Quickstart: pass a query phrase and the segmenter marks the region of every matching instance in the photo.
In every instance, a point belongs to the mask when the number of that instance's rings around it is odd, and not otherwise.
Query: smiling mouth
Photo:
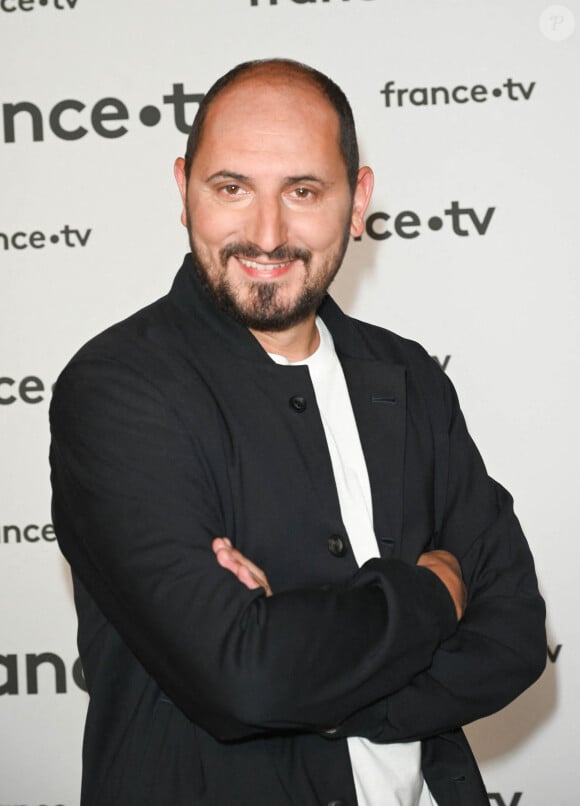
[[[292,261],[288,261],[277,263],[261,263],[243,258],[238,256],[238,260],[244,266],[249,269],[260,271],[273,271],[282,270],[290,266]]]

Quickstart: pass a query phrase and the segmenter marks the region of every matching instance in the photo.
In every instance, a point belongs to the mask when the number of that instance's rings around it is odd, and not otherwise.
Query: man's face
[[[223,91],[210,107],[188,181],[183,172],[183,159],[176,162],[176,175],[184,203],[183,223],[187,226],[194,257],[203,280],[222,308],[250,328],[265,331],[284,330],[313,316],[340,265],[350,234],[360,234],[373,179],[369,169],[361,183],[361,175],[353,197],[349,188],[346,168],[339,146],[339,123],[335,110],[316,88],[302,80],[287,81],[283,76],[245,76]]]

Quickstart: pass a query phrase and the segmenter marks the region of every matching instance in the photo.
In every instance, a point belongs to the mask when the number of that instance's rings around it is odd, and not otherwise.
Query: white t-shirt
[[[370,558],[380,556],[374,532],[370,483],[358,432],[342,368],[335,351],[332,336],[320,318],[316,318],[321,343],[313,355],[295,364],[308,366],[328,445],[343,520],[356,561],[360,566]],[[353,737],[347,740],[357,798],[358,806],[437,806],[424,780],[421,769],[421,742],[389,744],[375,744],[364,738]],[[284,356],[269,354],[276,363],[283,365],[290,363]]]

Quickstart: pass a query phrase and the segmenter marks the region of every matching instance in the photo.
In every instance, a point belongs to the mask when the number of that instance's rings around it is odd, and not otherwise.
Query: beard
[[[345,225],[342,239],[335,253],[329,256],[324,263],[312,272],[312,253],[305,249],[283,245],[270,252],[265,252],[256,245],[238,242],[229,244],[219,251],[219,267],[213,267],[204,259],[195,243],[192,225],[188,210],[187,215],[187,227],[195,271],[202,284],[219,308],[248,329],[267,332],[283,331],[303,321],[317,311],[341,265],[347,248],[350,234],[350,224]],[[305,280],[297,296],[290,300],[284,299],[284,281],[254,281],[243,284],[243,295],[227,276],[227,263],[232,256],[250,260],[265,258],[273,262],[301,261],[305,271]]]

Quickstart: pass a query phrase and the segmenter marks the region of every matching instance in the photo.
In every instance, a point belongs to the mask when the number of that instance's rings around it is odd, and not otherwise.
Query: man
[[[192,249],[167,296],[91,341],[75,357],[58,380],[51,409],[54,520],[60,545],[72,568],[79,621],[79,645],[90,697],[84,746],[82,806],[215,804],[221,806],[349,806],[487,804],[486,793],[460,726],[503,707],[540,674],[545,661],[544,611],[527,546],[505,490],[490,480],[468,435],[450,381],[418,345],[346,317],[325,293],[343,258],[348,239],[361,233],[373,182],[370,168],[360,167],[351,110],[340,89],[322,74],[292,62],[272,60],[239,66],[218,81],[202,102],[183,159],[174,166]]]

